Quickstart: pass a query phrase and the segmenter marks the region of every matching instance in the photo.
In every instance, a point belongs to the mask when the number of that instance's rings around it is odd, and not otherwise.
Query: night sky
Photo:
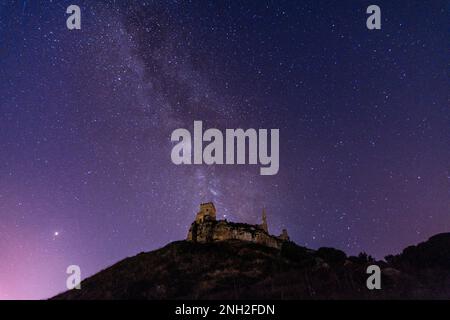
[[[449,57],[449,1],[219,1],[212,3],[204,1],[0,1],[0,298],[47,298],[66,289],[66,266],[78,264],[84,278],[128,256],[158,248],[172,241],[184,239],[201,202],[214,201],[220,219],[259,224],[262,208],[266,206],[270,233],[279,234],[284,227],[297,244],[312,248],[335,247],[353,255],[365,251],[378,258],[425,240],[433,234],[450,230],[450,121],[448,67]],[[280,169],[276,176],[260,176],[259,165],[174,165],[171,161],[171,132],[178,128],[193,129],[193,120],[202,120],[205,128],[280,128]],[[371,3],[381,6],[382,30],[366,29],[366,9]],[[66,9],[71,3],[81,6],[81,30],[66,29]]]

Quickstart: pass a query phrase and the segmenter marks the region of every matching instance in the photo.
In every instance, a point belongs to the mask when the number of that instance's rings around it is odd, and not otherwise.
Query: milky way
[[[82,9],[82,29],[69,31],[65,25],[68,1],[1,1],[0,10],[0,298],[47,298],[65,289],[67,265],[79,264],[84,278],[124,258],[184,238],[201,202],[214,201],[220,218],[259,224],[262,207],[267,207],[269,230],[277,235],[285,227],[296,243],[313,248],[324,246],[340,248],[350,255],[365,251],[380,258],[450,228],[450,114],[448,96],[448,8],[445,0],[425,4],[420,1],[378,1],[383,17],[382,30],[370,31],[366,28],[365,2],[291,1],[209,3],[184,1],[161,2],[143,1],[75,1]],[[172,130],[192,127],[193,120],[201,120],[210,128],[280,128],[280,172],[274,176],[260,176],[258,166],[175,166],[170,160]]]

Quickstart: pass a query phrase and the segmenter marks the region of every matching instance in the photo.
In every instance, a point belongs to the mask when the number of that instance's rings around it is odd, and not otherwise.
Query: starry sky
[[[449,1],[187,1],[22,1],[0,0],[0,299],[42,299],[65,290],[67,265],[78,264],[84,278],[122,259],[184,238],[201,202],[214,201],[221,219],[259,224],[262,208],[266,206],[270,233],[279,234],[284,227],[296,243],[313,248],[329,245],[354,255],[364,250],[379,259],[440,232],[450,231],[450,121],[448,67]],[[257,165],[209,166],[205,165],[177,166],[171,162],[171,132],[178,128],[192,129],[194,120],[202,120],[206,128],[280,128],[280,170],[276,176],[261,176]],[[382,8],[382,30],[368,31],[366,8],[374,2]],[[81,6],[81,30],[66,29],[66,8],[72,3]]]

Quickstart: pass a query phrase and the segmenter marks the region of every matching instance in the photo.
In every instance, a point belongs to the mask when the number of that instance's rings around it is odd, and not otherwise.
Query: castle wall
[[[258,243],[275,248],[281,248],[283,240],[270,235],[260,228],[256,226],[241,224],[231,223],[224,220],[218,221],[206,221],[202,223],[198,223],[194,222],[191,226],[188,235],[187,240],[197,242],[210,242],[234,239]]]

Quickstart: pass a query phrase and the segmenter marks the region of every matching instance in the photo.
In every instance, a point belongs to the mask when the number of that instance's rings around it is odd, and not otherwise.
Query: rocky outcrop
[[[282,244],[285,240],[270,235],[257,225],[253,225],[229,222],[226,220],[221,220],[217,221],[212,220],[199,223],[193,222],[189,230],[187,238],[188,241],[198,242],[202,243],[219,241],[230,240],[232,239],[253,242],[274,248],[281,249]]]
[[[226,220],[216,220],[216,208],[212,202],[200,204],[200,210],[197,214],[195,221],[192,223],[188,233],[187,240],[190,241],[203,243],[230,240],[239,240],[252,242],[273,248],[280,249],[284,241],[289,241],[289,237],[285,229],[280,236],[274,236],[269,234],[265,210],[263,209],[262,224],[254,225],[230,222]]]

